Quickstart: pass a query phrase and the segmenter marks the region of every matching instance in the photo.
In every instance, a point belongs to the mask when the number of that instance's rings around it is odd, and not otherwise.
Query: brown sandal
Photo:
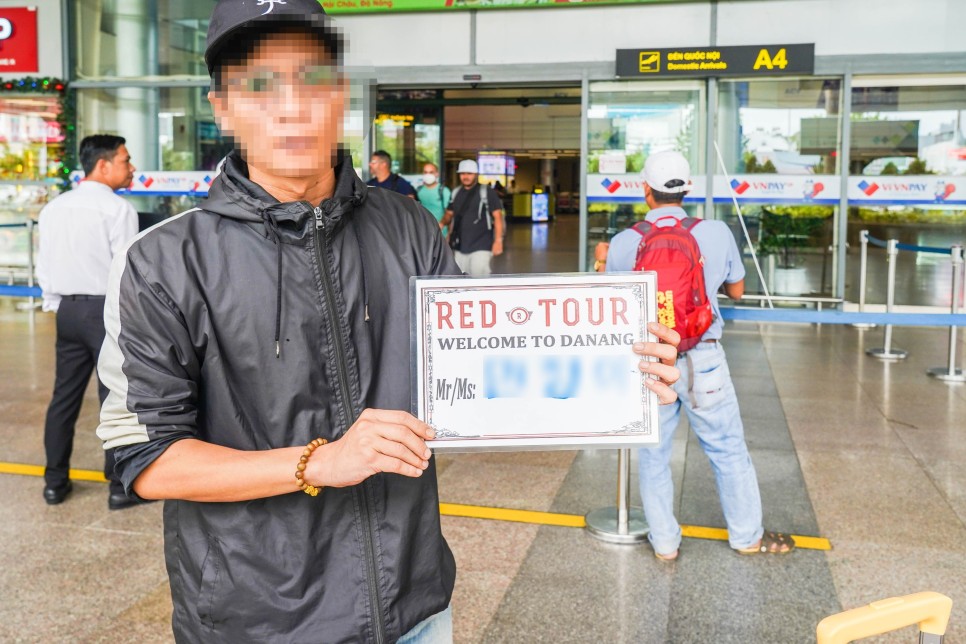
[[[666,554],[662,554],[655,551],[654,552],[655,557],[660,561],[664,562],[669,563],[676,561],[679,555],[679,550],[675,550],[674,552]]]
[[[777,532],[765,531],[758,545],[747,548],[734,549],[740,554],[745,555],[768,554],[787,554],[795,549],[795,542],[792,536],[782,533]]]

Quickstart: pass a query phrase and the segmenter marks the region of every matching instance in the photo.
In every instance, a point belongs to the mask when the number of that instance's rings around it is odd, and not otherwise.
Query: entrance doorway
[[[424,163],[431,162],[439,166],[442,183],[454,189],[460,183],[455,170],[462,159],[475,159],[480,167],[480,181],[495,186],[501,195],[508,223],[505,256],[494,261],[494,270],[501,272],[545,272],[578,270],[579,231],[581,98],[579,84],[566,85],[459,88],[379,88],[371,150],[385,150],[393,157],[393,170],[419,186]]]

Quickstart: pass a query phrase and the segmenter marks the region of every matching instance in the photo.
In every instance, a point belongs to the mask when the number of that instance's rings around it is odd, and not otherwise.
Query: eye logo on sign
[[[532,312],[522,307],[516,307],[506,313],[510,322],[517,325],[522,325],[529,321],[532,315]]]

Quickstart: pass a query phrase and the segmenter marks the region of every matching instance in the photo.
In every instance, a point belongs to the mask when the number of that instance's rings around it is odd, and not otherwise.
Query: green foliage
[[[888,162],[883,168],[880,174],[884,176],[887,175],[899,175],[898,167],[892,162]]]
[[[801,262],[797,249],[813,246],[812,237],[821,230],[826,219],[832,216],[833,207],[829,206],[792,206],[784,207],[762,208],[760,221],[761,231],[759,251],[762,255],[777,255],[780,268],[793,268]]]
[[[747,151],[743,157],[743,162],[744,166],[743,173],[748,174],[776,174],[777,170],[771,159],[767,160],[763,163],[759,163],[756,155]]]
[[[903,207],[871,208],[863,208],[850,208],[850,216],[864,222],[871,223],[926,224],[924,223],[937,224],[962,225],[966,224],[966,210],[934,209],[918,209]]]
[[[902,174],[907,175],[919,175],[934,174],[936,173],[928,169],[926,161],[916,157]]]
[[[743,173],[751,174],[760,172],[756,155],[749,152],[746,152],[743,156],[743,162],[744,166]]]

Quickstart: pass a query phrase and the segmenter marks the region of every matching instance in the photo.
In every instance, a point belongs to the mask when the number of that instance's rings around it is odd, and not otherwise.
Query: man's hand
[[[609,250],[609,242],[598,242],[595,247],[594,254],[595,259],[594,266],[594,270],[597,272],[606,272],[606,262]]]
[[[677,399],[677,395],[670,386],[680,378],[680,372],[675,365],[677,358],[677,347],[680,341],[680,335],[675,331],[661,324],[652,322],[648,324],[648,330],[658,338],[660,342],[638,342],[633,345],[634,352],[643,357],[657,358],[657,361],[649,360],[641,360],[639,364],[640,371],[656,377],[644,379],[644,385],[657,394],[660,404],[668,404],[673,402]]]
[[[597,243],[595,247],[594,255],[596,261],[606,262],[609,249],[609,243],[601,241]]]
[[[502,239],[495,239],[492,245],[492,253],[494,257],[503,254],[503,243]]]
[[[391,410],[367,409],[340,439],[319,448],[308,462],[305,479],[309,484],[333,487],[345,487],[358,484],[376,473],[383,472],[393,473],[411,477],[419,477],[427,467],[431,452],[424,442],[436,436],[433,429],[407,412]]]

